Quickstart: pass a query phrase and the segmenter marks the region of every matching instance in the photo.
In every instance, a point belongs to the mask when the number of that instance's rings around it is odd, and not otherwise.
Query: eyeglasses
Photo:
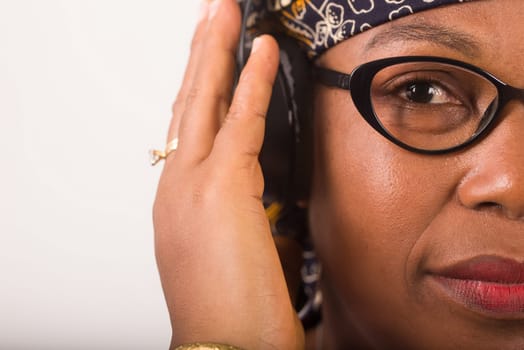
[[[491,74],[475,66],[463,62],[445,58],[425,56],[406,56],[382,59],[359,65],[350,75],[322,68],[315,68],[315,77],[324,85],[349,90],[355,106],[367,123],[386,138],[403,148],[414,152],[426,154],[440,154],[452,152],[464,148],[486,135],[498,119],[499,113],[510,100],[517,99],[524,100],[524,90],[513,87],[503,82]]]

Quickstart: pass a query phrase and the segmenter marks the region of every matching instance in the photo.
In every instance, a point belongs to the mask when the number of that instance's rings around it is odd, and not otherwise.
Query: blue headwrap
[[[449,4],[466,2],[468,0],[268,0],[254,0],[255,7],[263,12],[267,10],[274,13],[288,34],[303,43],[310,57],[316,57],[329,48],[346,39],[383,23],[421,11]]]

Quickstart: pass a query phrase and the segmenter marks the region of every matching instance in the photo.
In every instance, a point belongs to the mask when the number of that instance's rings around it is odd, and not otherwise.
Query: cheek
[[[315,122],[315,168],[312,201],[312,212],[321,211],[323,217],[329,217],[329,227],[336,228],[336,239],[347,240],[347,244],[361,242],[375,247],[382,246],[386,249],[410,239],[413,228],[422,226],[429,213],[419,216],[431,204],[424,200],[424,192],[432,186],[425,185],[425,175],[427,169],[421,169],[417,162],[409,161],[412,155],[389,142],[369,126],[353,107],[351,100],[344,91],[339,92],[329,91],[329,98],[319,98],[316,105],[317,110]],[[323,203],[319,207],[316,203]]]
[[[406,308],[399,305],[408,299],[409,289],[409,271],[415,271],[417,262],[410,258],[413,248],[423,232],[449,199],[454,187],[454,179],[435,180],[435,175],[442,163],[403,150],[389,142],[369,126],[353,107],[350,97],[343,91],[321,91],[316,101],[315,126],[315,167],[310,208],[310,219],[313,238],[328,281],[344,301],[356,303],[350,309],[366,308],[366,299],[374,307],[381,308],[382,303],[376,303],[376,299],[387,301],[389,305],[398,305],[399,311]]]

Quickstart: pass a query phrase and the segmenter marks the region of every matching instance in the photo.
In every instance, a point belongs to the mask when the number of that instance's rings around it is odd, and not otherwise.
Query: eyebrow
[[[450,28],[425,23],[427,24],[411,24],[394,26],[374,36],[366,45],[366,50],[368,50],[387,45],[393,42],[404,41],[425,41],[449,48],[462,53],[467,56],[472,57],[479,56],[481,51],[479,42],[469,35],[465,33],[456,31]]]

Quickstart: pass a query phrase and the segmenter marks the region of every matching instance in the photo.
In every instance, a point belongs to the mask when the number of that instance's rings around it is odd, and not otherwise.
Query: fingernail
[[[209,19],[213,18],[216,14],[220,6],[221,0],[212,0],[209,8],[209,12],[208,17]]]
[[[251,54],[255,53],[258,49],[260,45],[261,40],[260,36],[258,36],[253,40],[252,45]]]

